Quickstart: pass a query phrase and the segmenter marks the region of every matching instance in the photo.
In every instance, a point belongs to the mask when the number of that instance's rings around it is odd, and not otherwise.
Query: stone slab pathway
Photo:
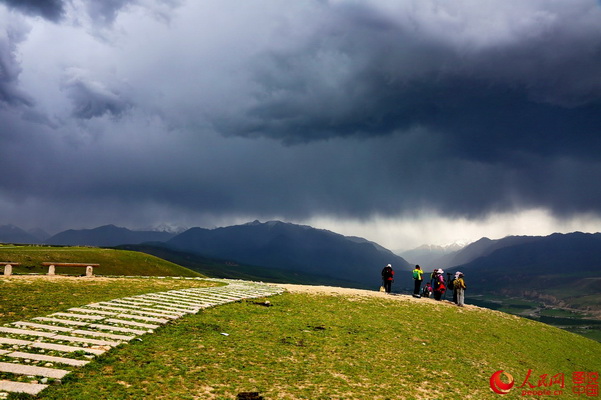
[[[160,326],[206,308],[242,300],[270,296],[282,293],[285,289],[260,283],[243,281],[210,279],[228,284],[218,287],[182,289],[129,297],[94,303],[26,321],[20,321],[0,326],[0,392],[15,392],[36,395],[51,384],[58,384],[63,377],[75,369],[88,363],[95,357],[121,344],[152,332]]]

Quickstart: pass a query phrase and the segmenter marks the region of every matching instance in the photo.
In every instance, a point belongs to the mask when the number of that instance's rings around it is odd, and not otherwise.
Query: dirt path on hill
[[[399,294],[387,294],[383,292],[370,290],[347,288],[340,287],[322,286],[287,284],[272,284],[275,286],[281,287],[292,293],[297,293],[323,295],[336,295],[356,297],[376,297],[389,299],[398,301],[421,302],[430,302],[436,304],[442,304],[456,307],[456,305],[450,301],[446,300],[437,301],[431,298],[415,298],[411,295]],[[478,308],[478,307],[470,305],[465,305],[465,308]]]

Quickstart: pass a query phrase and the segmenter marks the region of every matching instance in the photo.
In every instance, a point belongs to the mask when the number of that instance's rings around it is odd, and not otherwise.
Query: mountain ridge
[[[10,224],[0,225],[0,242],[5,243],[15,243],[32,244],[39,243],[40,239],[35,235],[20,228],[14,225]]]
[[[445,246],[429,245],[423,245],[417,248],[401,253],[402,256],[409,258],[427,268],[451,268],[460,265],[466,264],[480,257],[487,256],[499,249],[531,242],[535,242],[549,236],[558,234],[563,235],[558,233],[554,233],[546,236],[511,235],[498,239],[491,239],[483,237],[456,250]]]
[[[344,274],[344,278],[374,285],[379,285],[381,268],[390,263],[400,270],[409,270],[410,266],[407,261],[381,246],[362,238],[348,237],[327,230],[277,221],[264,222],[254,221],[246,224],[213,229],[193,228],[167,241],[166,245],[174,249],[220,258],[230,258],[243,263],[310,273],[316,273],[333,278],[340,278],[339,274]]]
[[[175,233],[154,231],[134,231],[110,224],[91,229],[72,230],[72,229],[61,232],[51,237],[45,241],[45,244],[77,246],[82,245],[86,246],[109,247],[127,244],[139,244],[145,242],[159,241],[163,242],[175,236]]]

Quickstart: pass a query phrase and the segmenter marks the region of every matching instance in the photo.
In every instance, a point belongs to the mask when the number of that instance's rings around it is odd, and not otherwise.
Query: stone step
[[[245,297],[261,297],[273,295],[273,293],[261,292],[233,292],[234,295],[237,295]]]
[[[11,363],[0,362],[0,372],[13,373],[13,374],[39,376],[51,378],[61,379],[70,372],[66,370],[51,368],[26,365]]]
[[[215,292],[210,292],[188,291],[176,291],[173,293],[177,293],[185,295],[194,297],[207,298],[215,298],[234,301],[239,300],[242,298],[240,295],[228,294],[219,293]]]
[[[18,346],[28,345],[32,343],[32,341],[23,340],[11,338],[8,338],[0,337],[0,344],[13,345],[20,345]]]
[[[184,297],[190,301],[194,301],[201,302],[205,304],[221,304],[240,300],[240,298],[231,299],[229,298],[224,298],[220,296],[204,295],[197,295],[189,294]]]
[[[183,309],[183,312],[192,313],[196,313],[200,309],[207,306],[198,304],[173,302],[168,299],[157,297],[152,297],[156,304],[155,307],[158,305],[161,305],[165,307],[178,308]]]
[[[187,297],[196,301],[199,301],[212,304],[222,304],[240,300],[239,298],[234,299],[224,298],[219,296],[203,295],[190,295]]]
[[[227,293],[225,292],[214,292],[212,293],[206,292],[206,294],[211,295],[215,295],[225,297],[235,297],[239,298],[257,295],[250,292],[240,291],[228,291]],[[193,293],[197,293],[201,296],[201,292],[194,291],[190,291]]]
[[[158,316],[162,316],[173,315],[177,318],[181,317],[187,313],[185,312],[170,310],[158,309],[154,307],[149,307],[145,305],[128,304],[124,304],[119,302],[111,301],[113,302],[104,302],[96,303],[105,306],[114,307],[118,307],[125,310],[134,310],[154,312]]]
[[[160,304],[156,304],[154,307],[158,309],[162,309],[171,310],[185,314],[193,314],[198,313],[199,309],[198,307],[185,309],[168,306]]]
[[[167,303],[167,305],[163,299],[152,298],[144,301],[151,304],[155,307],[159,307],[170,308],[177,310],[181,310],[183,312],[190,312],[194,313],[198,311],[199,307],[198,306],[194,306],[181,304]]]
[[[143,315],[156,317],[160,317],[172,319],[177,319],[183,315],[183,314],[176,315],[144,311],[139,310],[130,308],[105,306],[98,304],[91,304],[87,306],[90,307],[99,308],[105,310],[111,310],[121,312],[131,313]]]
[[[99,310],[92,308],[82,308],[76,307],[78,308],[70,308],[69,311],[73,311],[83,313],[95,314],[107,316],[114,316],[118,313]]]
[[[201,302],[180,298],[173,296],[169,296],[161,294],[148,294],[143,298],[147,298],[164,301],[162,303],[170,303],[175,305],[179,305],[181,304],[197,308],[201,308],[209,306],[215,304],[210,304],[206,302]]]
[[[41,337],[45,337],[49,338],[53,337],[57,335],[56,333],[49,332],[45,332],[30,330],[6,327],[0,327],[0,332],[19,335],[34,336]]]
[[[58,323],[63,325],[78,326],[82,327],[83,326],[87,326],[89,323],[77,321],[62,319],[55,318],[41,317],[35,317],[37,318],[33,318],[33,320],[45,322],[53,322]]]
[[[204,295],[193,293],[188,293],[180,291],[170,291],[172,292],[167,292],[159,293],[172,297],[182,299],[188,301],[200,302],[204,302],[207,300],[213,301],[211,302],[220,301],[218,302],[225,300],[221,296],[212,294],[202,294]]]
[[[148,330],[142,330],[127,328],[119,327],[110,325],[96,324],[90,324],[89,327],[95,329],[113,331],[115,332],[132,333],[136,335],[142,335],[148,333]]]
[[[69,365],[74,366],[81,366],[86,365],[89,361],[73,359],[61,357],[50,356],[39,354],[20,352],[14,352],[7,354],[8,357],[17,358],[28,359],[40,361],[44,361]]]
[[[166,304],[168,299],[168,303],[173,303],[173,306],[180,307],[191,307],[181,302],[182,299],[175,298],[171,296],[166,295],[166,292],[159,292],[157,293],[149,293],[141,295],[136,296],[128,299],[129,300],[138,300],[154,302],[159,302],[162,304]]]
[[[186,313],[196,312],[199,307],[195,306],[180,304],[168,303],[163,299],[152,298],[154,299],[148,299],[144,301],[145,305],[153,307],[158,307],[162,308],[171,309],[181,312]]]
[[[74,330],[71,334],[82,335],[92,336],[99,337],[103,337],[111,339],[125,341],[129,341],[135,338],[135,336],[130,336],[114,334],[107,333],[94,331],[82,330]]]
[[[138,299],[134,298],[128,297],[126,298],[115,299],[111,301],[113,302],[127,304],[141,305],[146,306],[153,306],[155,302],[150,301],[148,300],[144,300],[137,298]]]
[[[78,337],[61,335],[57,335],[52,338],[58,340],[71,342],[78,343],[85,343],[98,345],[103,346],[107,346],[114,347],[120,344],[119,342],[109,341],[94,339]]]
[[[68,353],[72,352],[81,351],[87,353],[96,355],[100,355],[107,351],[106,349],[102,349],[87,347],[82,347],[63,345],[51,343],[39,342],[33,342],[29,345],[34,348],[38,348],[47,350],[51,350]]]
[[[143,323],[133,321],[125,320],[110,318],[111,319],[106,319],[105,322],[110,323],[120,324],[124,325],[131,326],[139,327],[149,329],[155,329],[160,327],[160,325],[158,325]]]
[[[84,314],[68,313],[59,312],[51,314],[51,316],[55,316],[71,318],[80,319],[85,319],[94,320],[98,321],[104,319],[105,317],[97,315]]]
[[[18,322],[13,323],[13,325],[23,327],[27,327],[46,330],[49,330],[57,332],[69,332],[73,330],[73,328],[69,328],[57,326],[40,324],[20,321]]]
[[[32,395],[37,395],[49,385],[29,383],[17,382],[8,381],[4,380],[0,380],[0,391],[12,392],[19,393],[24,393]]]
[[[140,315],[127,314],[123,313],[124,314],[119,314],[115,316],[118,318],[122,318],[140,320],[148,322],[153,322],[161,324],[165,324],[169,322],[169,320],[160,318],[148,317],[147,317]]]

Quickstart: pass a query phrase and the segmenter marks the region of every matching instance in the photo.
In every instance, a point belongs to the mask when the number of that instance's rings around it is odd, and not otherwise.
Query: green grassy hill
[[[243,301],[201,311],[158,329],[152,334],[112,350],[70,375],[59,385],[49,387],[40,395],[41,399],[235,399],[240,392],[259,392],[265,400],[276,399],[479,399],[582,398],[571,392],[576,386],[571,375],[576,372],[598,372],[601,368],[601,344],[544,324],[495,311],[473,307],[462,308],[426,299],[415,301],[405,296],[357,297],[287,293],[269,298],[272,306],[266,308],[261,300]],[[112,295],[126,296],[129,289],[138,293],[144,289],[131,283],[144,280],[148,285],[187,285],[197,281],[114,278],[96,282],[106,286],[90,292],[86,287],[92,280],[71,280],[72,287],[59,290],[39,289],[37,285],[64,284],[57,281],[28,278],[0,278],[0,290],[5,296],[2,302],[5,323],[24,316],[8,315],[22,308],[23,301],[3,301],[15,295],[27,293],[27,302],[46,305],[43,313],[62,310],[78,299],[72,293],[81,293],[81,305],[104,298],[114,285],[120,286]],[[564,376],[564,388],[557,384],[536,389],[563,391],[559,396],[522,396],[519,386],[527,380],[532,384],[550,383],[549,377]],[[489,383],[491,375],[501,369],[513,375],[515,383],[509,394],[501,396],[492,392]],[[148,287],[149,291],[168,290],[168,286]],[[31,317],[42,310],[28,310]]]
[[[204,276],[199,273],[151,255],[132,251],[87,247],[18,246],[8,245],[0,245],[0,261],[7,262],[17,262],[22,265],[13,268],[13,273],[47,273],[48,267],[41,266],[41,262],[84,263],[88,262],[100,264],[100,267],[94,269],[94,274],[101,275],[152,276]],[[85,270],[81,268],[57,267],[55,273],[78,275],[85,274]]]

